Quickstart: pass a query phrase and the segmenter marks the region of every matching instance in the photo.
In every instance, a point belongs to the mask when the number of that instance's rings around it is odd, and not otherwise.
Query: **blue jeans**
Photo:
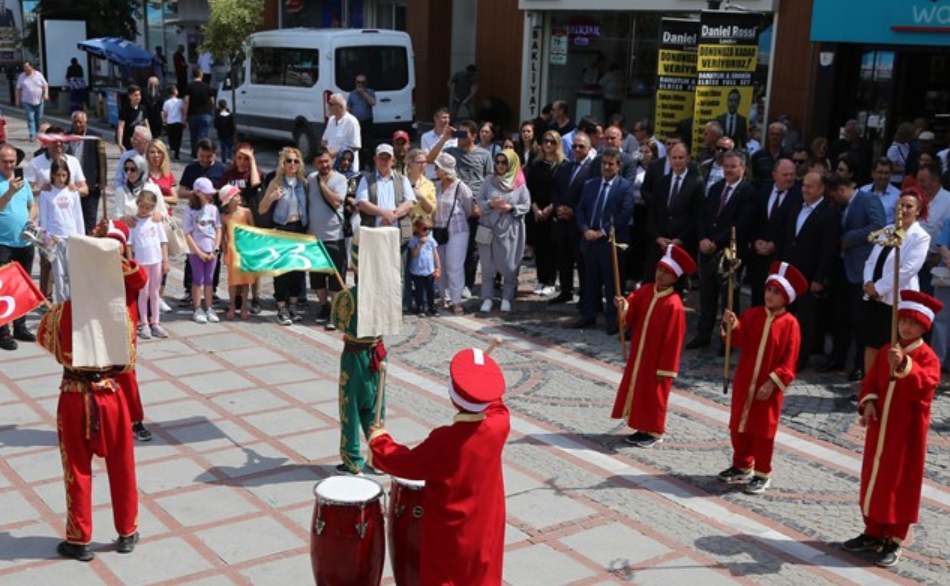
[[[192,157],[196,157],[197,153],[197,143],[208,136],[212,121],[212,114],[201,114],[199,115],[189,115],[187,120],[190,133]]]
[[[41,101],[38,105],[34,105],[25,103],[22,104],[25,112],[28,128],[28,132],[30,140],[34,140],[36,137],[38,129],[42,121],[44,108],[44,103]]]

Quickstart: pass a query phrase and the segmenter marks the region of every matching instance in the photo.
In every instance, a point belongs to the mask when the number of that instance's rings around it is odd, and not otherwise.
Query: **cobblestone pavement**
[[[721,485],[714,475],[728,464],[727,399],[721,392],[721,363],[713,349],[687,353],[673,394],[666,442],[649,451],[623,445],[624,426],[608,418],[621,368],[617,341],[598,330],[576,331],[563,327],[575,318],[575,305],[551,306],[527,292],[534,288],[533,270],[526,267],[514,313],[404,320],[402,334],[386,339],[391,355],[388,383],[388,427],[398,440],[413,444],[453,415],[444,393],[447,361],[460,347],[486,347],[496,335],[504,341],[494,354],[506,374],[513,429],[505,455],[508,524],[505,581],[509,586],[678,585],[942,585],[947,583],[950,492],[947,395],[935,400],[923,507],[901,564],[893,571],[878,569],[865,557],[843,552],[837,543],[860,530],[857,492],[863,436],[847,396],[854,390],[835,376],[806,373],[789,389],[777,445],[773,488],[761,496],[749,496]],[[340,336],[310,322],[285,328],[275,325],[273,306],[257,319],[204,325],[191,323],[184,309],[162,319],[172,338],[141,342],[138,372],[153,442],[136,444],[142,542],[130,557],[114,554],[107,483],[99,460],[94,488],[96,561],[86,565],[57,558],[54,547],[62,536],[65,505],[55,427],[59,367],[35,345],[0,355],[0,585],[263,585],[312,583],[309,543],[314,483],[329,475],[338,461],[337,388]],[[180,270],[170,274],[168,298],[180,294]],[[393,584],[388,564],[383,584]]]

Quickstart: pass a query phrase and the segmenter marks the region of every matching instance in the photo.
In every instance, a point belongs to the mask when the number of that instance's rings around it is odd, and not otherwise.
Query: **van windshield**
[[[336,49],[334,61],[336,83],[342,91],[350,92],[355,89],[355,79],[359,73],[367,77],[369,87],[375,91],[394,91],[406,88],[409,83],[408,60],[407,48],[403,46],[355,46]]]

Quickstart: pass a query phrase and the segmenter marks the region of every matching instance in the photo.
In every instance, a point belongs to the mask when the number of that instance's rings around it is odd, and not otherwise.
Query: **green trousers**
[[[339,413],[341,427],[340,452],[343,463],[354,473],[361,471],[365,463],[365,459],[361,451],[360,433],[367,437],[369,428],[375,421],[375,413],[379,376],[379,372],[371,372],[369,367],[371,352],[348,352],[344,351],[341,356],[339,388]],[[385,419],[385,404],[381,415]]]

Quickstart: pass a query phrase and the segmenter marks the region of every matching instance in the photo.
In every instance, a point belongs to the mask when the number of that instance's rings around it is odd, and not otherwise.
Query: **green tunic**
[[[371,359],[382,337],[357,338],[357,287],[353,286],[347,291],[335,294],[332,305],[330,320],[344,335],[345,347],[341,355],[339,387],[339,408],[341,429],[340,452],[343,463],[354,473],[361,471],[365,463],[360,444],[360,430],[367,438],[369,427],[374,423],[379,377],[379,372],[370,371]],[[385,417],[385,404],[382,412]]]

